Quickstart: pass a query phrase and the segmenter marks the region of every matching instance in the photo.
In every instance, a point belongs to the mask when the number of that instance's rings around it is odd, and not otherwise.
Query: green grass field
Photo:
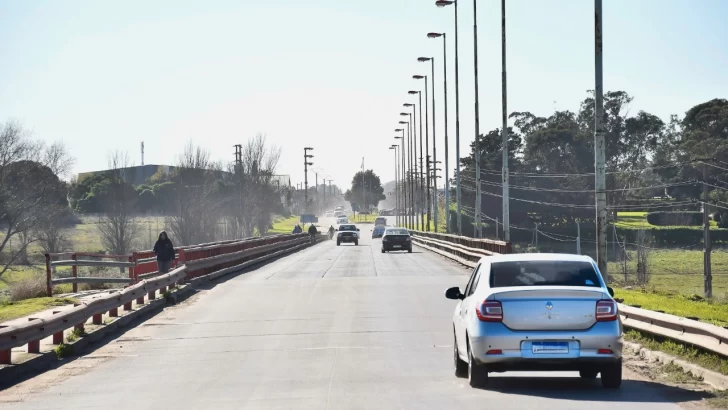
[[[617,212],[617,220],[616,224],[617,228],[630,229],[659,229],[672,228],[668,226],[657,226],[649,224],[647,220],[647,212]],[[713,221],[709,221],[712,228],[718,228],[717,222]],[[702,226],[692,226],[688,228],[702,229]]]
[[[273,224],[272,223],[273,228],[268,233],[275,234],[290,234],[295,226],[300,220],[300,216],[292,216],[285,218],[281,216],[274,217]]]
[[[36,298],[15,302],[6,302],[0,303],[0,323],[6,321],[29,315],[36,312],[52,308],[54,307],[77,303],[77,300],[70,298],[41,297],[43,298]]]
[[[648,267],[649,280],[645,288],[660,292],[668,292],[686,295],[702,295],[704,290],[703,273],[703,250],[655,250],[650,255]],[[715,298],[728,300],[728,251],[724,250],[712,251],[711,257],[713,292]],[[608,271],[611,283],[622,285],[635,285],[636,260],[635,256],[627,264],[627,276],[625,281],[623,266],[616,262],[610,262]]]

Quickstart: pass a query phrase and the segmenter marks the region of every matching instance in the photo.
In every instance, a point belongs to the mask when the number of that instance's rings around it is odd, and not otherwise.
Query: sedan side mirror
[[[358,228],[355,230],[360,231],[360,229]]]
[[[456,300],[460,300],[464,299],[464,295],[461,294],[459,287],[454,287],[447,289],[445,293],[446,298]]]
[[[610,296],[614,297],[614,293],[615,295],[613,288],[609,287],[607,287],[608,291],[608,292],[610,295]]]

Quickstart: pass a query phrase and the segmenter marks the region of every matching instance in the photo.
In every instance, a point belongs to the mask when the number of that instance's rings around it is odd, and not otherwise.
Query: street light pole
[[[406,223],[409,229],[412,229],[412,217],[410,209],[413,209],[413,202],[414,196],[412,180],[412,165],[413,161],[412,152],[412,143],[410,121],[400,121],[400,124],[407,124],[407,160],[406,175],[405,180],[407,181],[409,198],[407,213],[411,215],[406,215]]]
[[[597,245],[597,265],[604,279],[608,284],[607,233],[607,201],[606,194],[605,133],[603,117],[603,43],[602,20],[602,0],[595,0],[595,126],[594,142],[595,150],[595,181]]]
[[[399,162],[399,147],[397,144],[393,144],[389,147],[395,151],[395,210],[399,208],[399,180],[398,176]],[[398,217],[395,212],[395,217],[396,217],[395,221],[398,225]]]
[[[446,33],[428,33],[428,38],[434,38],[443,37],[443,60],[444,106],[445,150],[445,213],[444,217],[446,218],[446,234],[451,232],[449,212],[450,206],[450,192],[449,169],[449,147],[448,108],[447,85],[447,48]],[[436,209],[436,223],[435,225],[436,233],[438,228],[437,223],[437,206]],[[433,112],[434,110],[434,101],[433,103]]]
[[[413,125],[412,124],[413,136],[416,143],[417,136],[417,116],[416,114],[417,104],[413,103],[404,103],[403,106],[408,108],[412,107],[412,113],[410,113],[410,117]],[[420,139],[421,137],[422,117],[420,116]],[[415,188],[417,183],[415,178]],[[421,115],[421,105],[420,106],[420,113]],[[415,156],[416,154],[416,148],[415,150]],[[415,200],[415,205],[417,202]],[[416,165],[416,160],[415,163]],[[421,103],[421,99],[420,102]]]
[[[474,23],[473,27],[474,41],[474,83],[475,101],[474,105],[475,115],[475,159],[476,173],[475,177],[476,183],[476,195],[475,218],[477,230],[476,238],[482,238],[481,211],[481,195],[480,172],[480,148],[479,127],[480,123],[479,106],[479,93],[478,70],[478,51],[477,12],[477,1],[473,0],[473,14]]]
[[[307,172],[308,166],[312,166],[314,164],[310,162],[309,163],[308,159],[313,157],[313,155],[308,154],[308,151],[312,151],[314,149],[310,147],[304,147],[304,166],[305,180],[305,184],[304,199],[305,197],[304,206],[304,211],[307,211],[308,203],[308,189]]]
[[[455,67],[456,121],[456,166],[455,170],[456,184],[456,195],[457,229],[458,235],[462,236],[462,223],[461,200],[460,156],[460,137],[459,82],[459,64],[458,27],[458,11],[457,0],[436,0],[436,7],[445,7],[450,5],[454,5],[455,29]]]
[[[437,162],[436,145],[436,109],[435,86],[435,57],[421,57],[418,59],[420,62],[431,61],[432,83],[432,110],[433,118],[432,122],[433,126],[433,160]],[[438,209],[437,202],[433,202],[432,198],[437,198],[437,173],[433,172],[433,180],[431,185],[434,192],[433,197],[430,193],[430,184],[428,183],[427,197],[428,207],[428,230],[429,232],[430,220],[430,205],[432,204],[434,211],[434,231],[438,233]],[[429,151],[429,143],[428,145],[428,153]],[[429,167],[428,169],[428,177],[429,175]]]
[[[400,195],[402,196],[402,200],[400,202],[401,208],[397,210],[398,214],[402,212],[406,208],[407,204],[406,199],[406,189],[404,177],[405,152],[404,145],[404,129],[396,129],[397,132],[401,131],[403,136],[395,136],[395,139],[400,139],[401,141],[400,153],[401,157],[400,168],[400,185],[401,183]],[[404,215],[401,215],[399,221],[399,226],[404,226]]]
[[[507,100],[506,52],[506,8],[505,0],[501,0],[502,22],[501,20],[502,42],[502,160],[503,164],[502,175],[503,184],[502,193],[502,211],[504,239],[506,242],[510,241],[510,224],[509,219],[510,215],[509,198],[509,148],[508,125]]]
[[[429,118],[428,95],[428,76],[424,75],[414,75],[414,79],[425,79],[425,150],[423,155],[423,146],[422,135],[420,135],[420,173],[424,172],[426,168],[429,170],[429,165],[425,165],[428,157],[429,157]],[[425,182],[427,186],[427,196],[429,199],[429,189],[430,183],[429,172],[427,172],[424,178],[420,175],[420,180],[421,198],[422,202],[426,202],[425,193]],[[426,209],[427,215],[427,225],[429,230],[430,218],[430,209],[428,204]],[[421,215],[423,229],[424,231],[425,221],[424,209]],[[420,57],[417,61],[423,61]]]

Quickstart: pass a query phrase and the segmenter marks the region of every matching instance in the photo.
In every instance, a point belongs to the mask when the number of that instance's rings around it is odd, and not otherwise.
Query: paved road
[[[579,409],[677,409],[675,402],[691,396],[683,391],[642,381],[626,381],[620,391],[602,390],[598,382],[582,382],[575,373],[518,373],[495,375],[490,390],[475,390],[453,375],[452,363],[451,314],[455,303],[442,297],[445,287],[465,284],[468,272],[458,265],[427,252],[380,254],[377,241],[369,240],[371,225],[361,225],[363,239],[358,247],[327,242],[226,281],[157,316],[82,359],[0,393],[0,408],[5,409],[297,409],[524,409],[528,408]]]

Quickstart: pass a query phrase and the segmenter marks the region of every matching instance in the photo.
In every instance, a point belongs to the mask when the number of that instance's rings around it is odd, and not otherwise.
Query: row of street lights
[[[602,21],[602,0],[594,0],[595,68],[595,187],[597,224],[597,261],[600,271],[607,277],[606,240],[606,175],[603,112],[603,44]],[[502,80],[502,172],[502,199],[504,240],[510,241],[509,200],[509,149],[507,100],[506,43],[506,0],[501,0]],[[473,0],[474,69],[474,104],[476,188],[475,213],[476,237],[482,237],[481,213],[480,158],[480,133],[478,61],[477,2]],[[462,236],[460,161],[460,130],[458,44],[458,4],[460,0],[437,0],[434,4],[438,7],[454,6],[455,41],[456,135],[456,182],[457,234]],[[430,178],[437,197],[437,168],[435,120],[434,71],[434,57],[419,57],[418,62],[431,62],[432,68],[431,76],[433,91],[432,101],[433,125],[433,169],[430,171],[429,146],[429,136],[427,114],[427,76],[415,76],[414,78],[425,79],[426,128],[425,132],[426,170],[424,177],[427,182],[427,224],[424,229],[429,230],[430,220]],[[446,33],[427,33],[428,38],[443,38],[443,52],[445,115],[445,195],[446,211],[449,210],[450,203],[448,139],[447,82],[447,56]],[[405,186],[407,174],[415,178],[423,179],[422,152],[420,154],[419,174],[411,159],[405,173],[404,150],[404,134],[400,137],[402,141],[401,185]],[[417,210],[413,191],[410,187],[410,196],[396,194],[403,200],[405,209],[414,214]],[[438,228],[438,208],[435,201],[435,233]],[[446,216],[447,232],[453,232],[450,222],[450,218]],[[408,227],[414,228],[411,215]],[[422,151],[422,140],[419,148]],[[411,144],[407,147],[411,152]]]
[[[412,229],[420,229],[420,223],[412,219],[420,211],[422,228],[429,231],[431,222],[431,214],[434,214],[434,230],[438,232],[439,220],[437,181],[439,168],[434,165],[431,170],[431,164],[437,164],[436,135],[435,63],[435,57],[419,57],[418,62],[431,62],[432,104],[432,159],[430,159],[429,141],[428,75],[417,75],[412,78],[425,80],[425,138],[423,155],[422,132],[420,128],[420,155],[418,172],[416,161],[416,141],[407,145],[408,155],[415,154],[414,160],[404,161],[404,135],[395,137],[402,140],[403,155],[399,173],[397,178],[404,189],[397,191],[398,203],[404,203],[402,208],[411,216],[403,221]],[[455,170],[457,222],[456,230],[452,227],[448,215],[450,203],[449,149],[447,67],[447,36],[445,32],[429,32],[427,38],[443,38],[443,81],[445,105],[444,115],[445,135],[445,180],[446,228],[447,232],[456,232],[462,236],[460,165],[460,122],[458,24],[458,0],[437,0],[434,4],[438,7],[454,6],[455,39],[455,98],[456,108],[455,140],[456,147]],[[510,240],[508,196],[508,149],[506,93],[505,12],[505,0],[501,0],[502,18],[502,39],[503,129],[502,133],[503,155],[503,214],[505,239]],[[474,113],[476,148],[479,147],[480,133],[478,62],[477,5],[473,0],[474,70],[474,90],[475,94]],[[483,237],[481,228],[480,155],[475,155],[475,172],[476,186],[475,213],[476,237]],[[402,113],[403,116],[410,116],[410,122],[400,120],[400,124],[408,124],[407,141],[411,140],[410,127],[416,119],[412,119],[410,113]],[[410,91],[409,94],[418,94],[420,98],[420,123],[422,123],[421,104],[421,91]],[[419,195],[415,197],[413,186],[417,184],[419,178]],[[419,208],[418,204],[426,203],[426,210]],[[431,193],[431,188],[435,191],[434,202]],[[417,105],[407,103],[408,107]],[[430,210],[434,204],[434,213]],[[403,223],[398,218],[397,224]],[[427,218],[425,223],[425,210]]]

